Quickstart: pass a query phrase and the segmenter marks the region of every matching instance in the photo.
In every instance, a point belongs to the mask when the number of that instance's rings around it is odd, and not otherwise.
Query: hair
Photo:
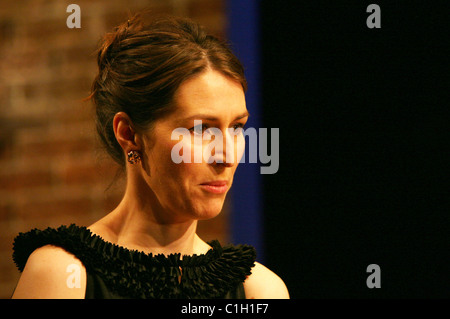
[[[102,143],[111,157],[124,168],[125,166],[125,155],[114,134],[113,127],[113,119],[116,113],[124,112],[129,116],[136,131],[150,128],[154,121],[173,110],[173,97],[179,86],[187,79],[208,69],[212,69],[240,83],[245,93],[247,85],[242,65],[232,52],[226,43],[209,34],[198,24],[187,18],[169,17],[149,18],[147,12],[133,15],[129,20],[115,28],[104,36],[97,54],[98,73],[94,80],[89,98],[93,101],[95,107],[97,132]]]

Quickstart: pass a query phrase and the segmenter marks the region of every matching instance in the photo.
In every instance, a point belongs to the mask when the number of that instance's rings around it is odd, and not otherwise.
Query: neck
[[[181,255],[201,254],[206,252],[210,247],[198,237],[196,233],[197,221],[192,219],[178,220],[171,218],[171,214],[163,210],[159,205],[153,193],[149,196],[139,196],[139,190],[132,186],[127,186],[125,194],[121,202],[116,209],[99,221],[90,227],[91,231],[98,234],[106,240],[128,249],[142,251],[145,253],[160,254],[168,255],[174,253],[181,253]]]

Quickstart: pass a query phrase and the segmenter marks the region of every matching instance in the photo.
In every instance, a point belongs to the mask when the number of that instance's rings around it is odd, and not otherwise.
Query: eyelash
[[[198,132],[199,131],[198,129],[196,130],[197,127],[201,126],[202,133],[210,127],[206,124],[203,124],[202,122],[202,124],[195,126],[188,130],[194,133]],[[233,127],[235,130],[240,129],[244,129],[245,125],[244,123],[238,123],[234,125],[233,126]]]

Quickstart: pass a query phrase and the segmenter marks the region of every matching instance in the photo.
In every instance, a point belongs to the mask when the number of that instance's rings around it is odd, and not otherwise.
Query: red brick
[[[51,180],[51,173],[48,171],[30,171],[26,172],[18,172],[8,173],[8,172],[0,174],[0,190],[9,190],[7,191],[16,190],[22,188],[38,187],[40,186],[49,184]]]
[[[87,152],[91,152],[93,149],[93,143],[92,139],[86,138],[79,138],[81,139],[70,141],[72,140],[67,141],[61,140],[37,142],[32,143],[22,146],[20,150],[22,156],[28,157],[39,156],[45,155],[49,157],[49,161],[52,161],[52,159],[60,155],[69,154],[77,154]]]
[[[92,200],[89,198],[82,198],[78,199],[56,199],[44,201],[30,201],[23,204],[18,207],[17,214],[19,216],[22,218],[51,218],[57,215],[63,214],[64,215],[79,215],[90,214],[92,209]]]
[[[92,161],[88,162],[79,163],[72,161],[64,166],[61,173],[61,182],[68,184],[92,184],[101,182],[105,184],[105,180],[112,180],[114,176],[116,168],[117,170],[119,166],[109,161],[101,165],[96,162],[93,157]]]

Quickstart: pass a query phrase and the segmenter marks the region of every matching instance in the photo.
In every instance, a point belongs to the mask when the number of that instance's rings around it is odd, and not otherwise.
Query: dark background
[[[398,1],[394,3],[386,1],[283,1],[283,6],[274,1],[262,1],[261,11],[262,93],[264,127],[280,127],[280,169],[275,175],[263,175],[264,189],[264,244],[266,248],[266,264],[284,279],[292,298],[436,298],[449,297],[450,286],[449,255],[450,250],[449,191],[449,125],[448,121],[449,57],[448,11],[444,1]],[[369,29],[366,25],[367,5],[377,3],[381,9],[381,29]],[[366,267],[373,263],[381,267],[381,289],[368,289]]]

